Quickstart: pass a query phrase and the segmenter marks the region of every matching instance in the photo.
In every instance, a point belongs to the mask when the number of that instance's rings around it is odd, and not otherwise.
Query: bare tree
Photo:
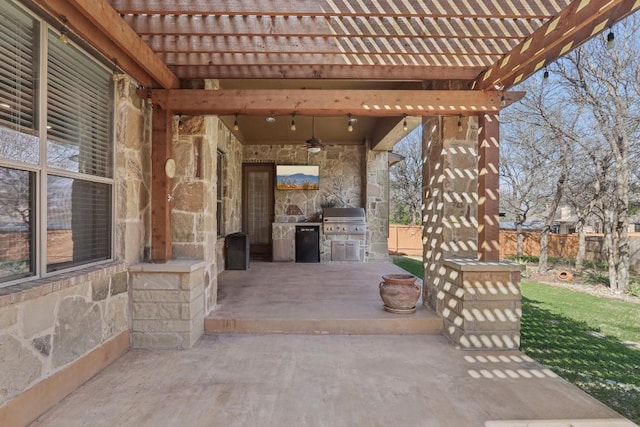
[[[394,147],[394,152],[404,157],[404,160],[391,167],[389,171],[390,189],[391,219],[396,222],[402,223],[417,224],[421,224],[422,188],[422,146],[421,127],[419,126]]]
[[[554,70],[568,101],[577,106],[584,112],[580,118],[584,128],[589,130],[596,141],[606,146],[613,156],[613,167],[614,177],[612,193],[615,197],[613,201],[604,205],[604,223],[605,241],[608,248],[609,276],[610,286],[615,289],[624,289],[628,286],[629,272],[629,255],[628,221],[631,180],[630,164],[632,151],[630,141],[637,141],[640,129],[640,84],[638,80],[640,61],[636,55],[640,30],[636,16],[632,16],[623,23],[615,26],[619,36],[613,49],[606,49],[603,36],[572,52],[558,63]]]

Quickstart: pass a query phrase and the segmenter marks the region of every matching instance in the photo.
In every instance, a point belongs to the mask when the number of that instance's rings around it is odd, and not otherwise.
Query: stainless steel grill
[[[325,208],[323,211],[323,233],[331,235],[364,235],[366,231],[366,227],[365,212],[363,208]]]

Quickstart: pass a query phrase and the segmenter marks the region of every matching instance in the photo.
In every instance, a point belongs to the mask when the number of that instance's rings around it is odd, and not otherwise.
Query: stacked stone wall
[[[244,162],[267,163],[293,165],[319,165],[319,190],[275,190],[275,222],[292,223],[318,218],[324,207],[363,207],[363,185],[365,148],[361,146],[333,145],[324,147],[319,153],[310,153],[301,145],[255,145],[244,147]]]
[[[366,240],[367,244],[366,255],[366,259],[370,261],[377,260],[388,260],[389,190],[388,153],[385,151],[368,151],[366,158],[366,205],[367,235]]]
[[[204,271],[204,310],[207,314],[215,305],[217,297],[217,275],[224,270],[224,236],[241,230],[241,180],[242,151],[240,142],[223,124],[219,118],[211,116],[176,116],[173,146],[173,155],[177,164],[172,203],[173,257],[177,259],[204,260],[206,264]],[[216,217],[218,184],[223,186],[223,217],[222,235],[218,237],[218,230]],[[224,154],[223,174],[225,182],[217,183],[217,172],[218,150]]]
[[[63,369],[113,338],[129,329],[128,290],[128,278],[125,263],[115,263],[107,267],[90,268],[56,277],[54,281],[42,279],[30,283],[28,287],[18,285],[0,289],[0,370],[0,406],[4,403]]]
[[[115,140],[116,154],[115,161],[116,171],[115,182],[116,192],[115,257],[130,263],[136,263],[148,256],[151,238],[151,196],[151,108],[136,94],[136,83],[125,77],[117,82],[116,94]]]
[[[506,262],[485,263],[470,261],[448,260],[438,269],[439,279],[435,284],[436,304],[436,312],[443,317],[445,335],[458,346],[464,349],[479,350],[493,349],[506,350],[519,348],[520,340],[521,298],[519,285],[520,277],[520,266]]]

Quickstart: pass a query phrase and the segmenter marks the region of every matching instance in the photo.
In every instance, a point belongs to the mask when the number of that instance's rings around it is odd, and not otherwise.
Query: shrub
[[[633,296],[638,297],[640,297],[640,281],[638,281],[634,280],[629,283],[628,289],[628,293]]]
[[[600,272],[596,271],[592,271],[588,273],[587,282],[594,284],[602,284],[608,287],[610,284],[608,274],[604,274]]]

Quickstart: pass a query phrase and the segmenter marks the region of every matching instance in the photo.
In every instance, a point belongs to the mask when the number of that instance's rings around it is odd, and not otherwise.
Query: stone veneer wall
[[[205,313],[209,312],[216,303],[217,293],[217,275],[224,270],[224,237],[218,238],[216,218],[217,200],[217,185],[223,185],[223,234],[241,231],[241,212],[242,148],[238,140],[216,116],[183,116],[176,118],[173,146],[173,155],[177,165],[172,204],[173,259],[205,260],[206,266],[204,270],[205,294]],[[225,154],[224,172],[225,182],[217,183],[217,150]]]
[[[477,148],[478,142],[477,119],[473,117],[463,119],[464,130],[457,131],[457,117],[447,117],[437,116],[423,118],[423,158],[425,162],[423,169],[423,241],[426,266],[424,280],[425,284],[436,284],[443,279],[439,276],[439,267],[444,258],[467,258],[475,260],[477,256],[477,235],[478,231],[477,210]],[[432,287],[425,286],[423,298],[435,309],[436,295]]]
[[[248,162],[299,165],[318,165],[320,173],[320,190],[295,190],[289,191],[275,190],[275,222],[298,222],[315,218],[322,213],[322,208],[331,203],[337,207],[363,207],[363,186],[364,174],[363,170],[365,151],[364,146],[330,145],[325,147],[318,153],[312,154],[307,151],[303,145],[249,145],[244,147],[244,161]]]
[[[318,221],[323,208],[328,206],[343,207],[363,207],[363,190],[365,155],[364,146],[330,145],[325,147],[318,153],[309,153],[303,145],[260,145],[260,146],[244,146],[244,162],[253,162],[296,165],[318,165],[320,176],[320,190],[295,190],[289,191],[275,190],[275,223],[292,223],[308,221]],[[321,231],[320,238],[321,262],[331,261],[331,240],[351,240],[364,241],[364,236],[325,236]],[[295,227],[279,227],[276,231],[276,244],[293,242]],[[365,245],[361,243],[361,260],[365,259]]]
[[[149,110],[135,93],[135,84],[125,77],[118,82],[116,90],[115,177],[116,207],[114,257],[117,261],[60,274],[0,289],[0,401],[0,405],[12,403],[12,399],[29,389],[38,386],[89,354],[130,330],[127,263],[139,262],[149,241],[149,209],[150,155]],[[56,399],[55,392],[48,389],[39,399]],[[47,403],[33,403],[32,413]],[[92,368],[83,370],[83,375],[90,372]],[[0,414],[5,406],[0,406]]]
[[[371,261],[388,259],[389,208],[389,183],[388,160],[388,152],[384,151],[368,151],[366,158],[366,198],[367,242],[366,260]]]

